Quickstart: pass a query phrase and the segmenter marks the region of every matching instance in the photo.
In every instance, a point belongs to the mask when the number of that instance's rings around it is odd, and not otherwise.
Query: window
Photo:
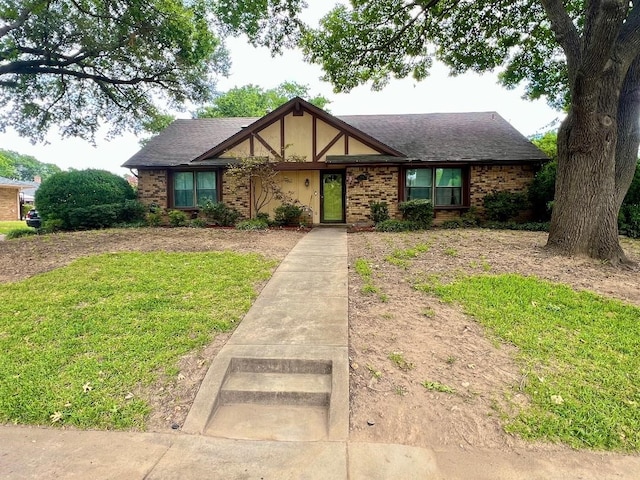
[[[174,190],[174,207],[181,208],[196,207],[203,204],[208,200],[215,202],[217,201],[217,180],[215,171],[207,171],[205,172],[175,172],[173,184]]]
[[[406,200],[421,199],[427,199],[432,201],[435,206],[461,206],[463,202],[462,188],[463,184],[463,174],[461,168],[422,168],[418,169],[407,169],[405,179]]]

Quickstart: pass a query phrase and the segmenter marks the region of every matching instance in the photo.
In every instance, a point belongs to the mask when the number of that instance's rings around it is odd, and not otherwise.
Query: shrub
[[[56,173],[44,180],[36,192],[35,201],[36,206],[44,221],[52,219],[61,220],[61,229],[72,229],[70,218],[71,213],[75,209],[117,204],[122,205],[128,200],[135,200],[135,194],[132,188],[124,178],[103,170],[88,169],[84,170]],[[79,215],[76,211],[73,216],[77,220]],[[98,210],[92,210],[89,214],[94,215]],[[108,218],[103,221],[94,223],[107,223]]]
[[[384,221],[389,220],[389,216],[388,205],[384,202],[374,202],[370,204],[371,214],[371,218],[374,223],[377,224]]]
[[[627,193],[623,202],[624,205],[636,205],[640,204],[640,162],[637,163],[634,177]]]
[[[143,221],[145,217],[146,209],[145,205],[137,200],[127,199],[124,203],[120,209],[118,216],[118,222],[127,223],[134,223]]]
[[[405,220],[418,224],[422,228],[427,228],[432,224],[434,213],[433,205],[430,200],[421,199],[409,200],[411,201],[401,202],[398,207]]]
[[[54,233],[63,230],[64,222],[60,219],[53,218],[44,221],[40,230],[41,232],[46,233]]]
[[[162,213],[160,212],[151,212],[146,215],[146,219],[145,219],[148,226],[154,227],[158,227],[162,225],[163,221]]]
[[[189,226],[193,227],[194,228],[204,228],[207,226],[207,222],[203,219],[199,218],[195,218],[190,221]]]
[[[300,222],[300,217],[303,213],[303,209],[299,206],[289,203],[284,203],[276,208],[274,218],[276,224],[279,225],[294,226],[298,226]]]
[[[97,229],[110,227],[116,224],[122,207],[120,204],[108,204],[104,205],[91,205],[84,207],[69,209],[67,215],[66,228],[76,230]]]
[[[531,206],[533,215],[535,219],[550,220],[551,212],[550,206],[554,200],[556,175],[557,171],[557,162],[553,161],[545,164],[542,168],[535,176],[528,190],[528,200]]]
[[[487,220],[504,222],[516,217],[519,213],[527,208],[527,200],[525,194],[506,191],[499,191],[486,195],[483,199]]]
[[[26,236],[35,235],[39,232],[36,229],[28,227],[19,228],[10,230],[6,233],[5,237],[7,240],[14,239]]]
[[[207,221],[215,225],[227,227],[235,225],[235,224],[240,216],[239,212],[222,202],[212,202],[211,200],[207,200],[204,204],[200,206],[201,210]]]
[[[514,222],[501,222],[496,221],[492,222],[488,222],[482,225],[484,228],[493,229],[513,230],[528,231],[542,231],[549,232],[550,222],[526,222],[522,223]]]
[[[623,205],[620,211],[619,220],[619,231],[631,238],[640,238],[640,204],[635,204],[633,205]]]
[[[415,221],[389,219],[378,223],[375,227],[376,231],[391,232],[396,232],[411,231],[420,230],[426,228]]]
[[[265,212],[258,212],[255,217],[258,220],[260,220],[268,224],[270,223],[270,221],[269,214]]]
[[[269,224],[261,218],[256,218],[254,219],[250,219],[239,222],[236,226],[236,229],[241,230],[264,230],[269,228]]]
[[[169,221],[169,225],[173,227],[182,227],[188,225],[188,217],[186,213],[182,211],[178,210],[172,210],[168,212]]]

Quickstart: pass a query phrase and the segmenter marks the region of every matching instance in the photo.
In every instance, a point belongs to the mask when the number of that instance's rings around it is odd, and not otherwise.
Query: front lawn
[[[11,230],[28,228],[25,221],[0,221],[0,234],[5,235]]]
[[[105,254],[76,260],[68,266],[18,282],[0,285],[0,423],[71,425],[84,428],[143,429],[149,410],[143,390],[164,375],[176,377],[179,357],[209,343],[217,332],[231,329],[249,308],[256,294],[255,285],[269,277],[275,263],[255,254],[154,252]]]
[[[577,292],[567,286],[513,274],[464,276],[447,285],[431,281],[416,288],[437,293],[444,301],[460,303],[467,314],[471,315],[502,341],[511,343],[518,348],[523,375],[522,386],[532,402],[508,422],[507,430],[531,439],[543,439],[563,442],[575,447],[635,451],[640,450],[640,308],[586,292]]]

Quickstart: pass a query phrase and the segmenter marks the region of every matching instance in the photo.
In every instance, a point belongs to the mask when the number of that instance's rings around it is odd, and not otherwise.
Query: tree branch
[[[578,32],[570,17],[564,7],[562,0],[540,0],[551,24],[552,29],[558,42],[565,52],[570,80],[574,78],[582,59],[582,55],[581,40]]]
[[[616,46],[616,55],[626,64],[631,64],[640,53],[640,2],[634,2],[634,6],[629,13],[617,39]]]
[[[31,12],[26,8],[21,11],[19,16],[16,21],[10,24],[4,26],[0,28],[0,39],[6,35],[11,31],[21,27],[25,22],[29,16]]]
[[[610,59],[615,47],[617,37],[627,12],[628,0],[591,0],[587,5],[585,16],[585,31],[583,36],[585,43],[583,47],[582,73],[591,76],[599,76],[607,63]]]

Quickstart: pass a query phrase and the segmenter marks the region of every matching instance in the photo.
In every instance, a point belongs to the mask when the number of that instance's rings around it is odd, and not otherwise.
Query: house
[[[0,221],[15,221],[21,219],[21,205],[22,201],[20,193],[34,187],[33,183],[9,179],[4,177],[0,177]]]
[[[292,197],[311,209],[314,224],[368,222],[371,202],[387,202],[392,217],[398,217],[398,203],[407,199],[426,198],[433,200],[436,223],[458,216],[472,207],[482,208],[483,196],[497,190],[521,191],[527,188],[540,164],[549,159],[496,112],[387,115],[334,116],[299,98],[295,98],[261,118],[225,118],[176,120],[122,166],[137,170],[139,199],[146,204],[156,204],[167,209],[195,211],[203,198],[211,197],[236,209],[246,218],[256,215],[251,200],[252,186],[248,180],[238,181],[225,172],[229,166],[246,157],[267,157],[278,162],[283,189]],[[271,213],[277,204],[273,202],[266,209]]]

